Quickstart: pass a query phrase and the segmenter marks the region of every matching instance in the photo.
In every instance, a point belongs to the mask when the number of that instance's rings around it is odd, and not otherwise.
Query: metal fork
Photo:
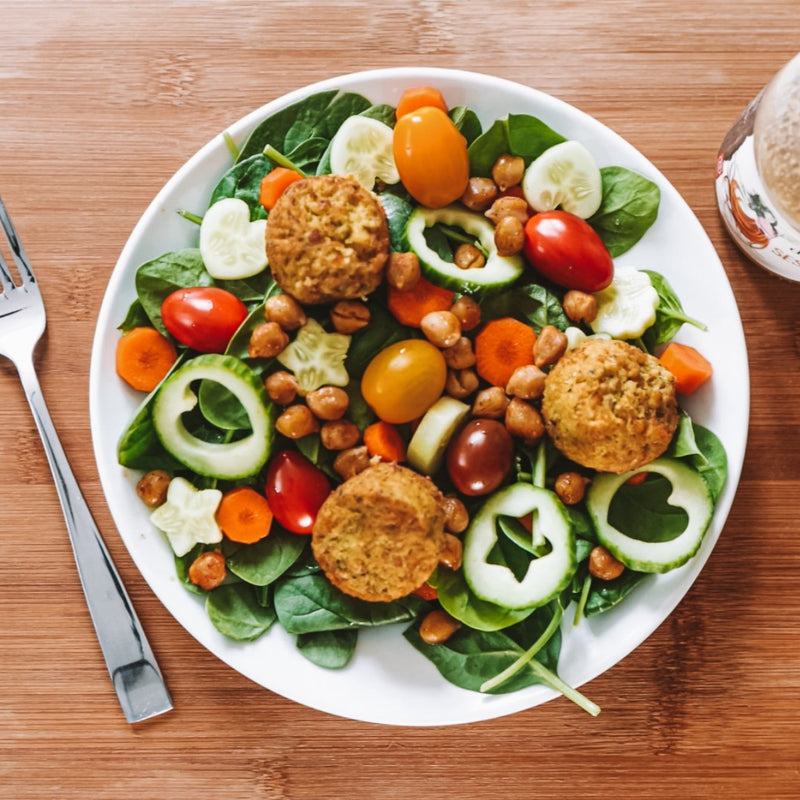
[[[12,361],[18,372],[50,465],[72,545],[82,586],[100,645],[115,689],[127,721],[133,724],[172,709],[172,702],[160,671],[129,598],[71,469],[44,401],[33,361],[34,349],[44,331],[46,322],[45,309],[34,274],[4,204],[0,197],[0,223],[7,239],[21,279],[21,286],[16,283],[0,251],[0,354]]]

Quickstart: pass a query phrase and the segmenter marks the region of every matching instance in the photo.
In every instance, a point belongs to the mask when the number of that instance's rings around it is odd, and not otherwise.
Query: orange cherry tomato
[[[447,112],[447,105],[441,93],[436,88],[425,86],[411,88],[403,92],[396,108],[396,118],[398,119],[403,116],[420,108],[427,106],[439,107],[442,111]]]
[[[428,208],[441,208],[459,199],[465,190],[469,179],[469,160],[466,140],[445,112],[435,106],[424,106],[399,118],[394,128],[393,151],[395,161],[402,183],[415,200]]]

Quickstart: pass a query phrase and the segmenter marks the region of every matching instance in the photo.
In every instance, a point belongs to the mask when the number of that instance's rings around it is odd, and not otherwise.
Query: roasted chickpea
[[[356,445],[360,438],[361,434],[359,429],[352,421],[343,419],[325,422],[320,429],[320,439],[323,446],[329,450],[346,450]]]
[[[392,252],[389,256],[385,273],[388,284],[394,288],[401,291],[413,287],[420,278],[421,272],[419,260],[416,254],[412,252]]]
[[[294,298],[286,294],[279,294],[266,299],[264,313],[267,321],[275,322],[285,331],[292,331],[304,325],[307,320],[306,315],[301,306]]]
[[[446,530],[453,534],[459,534],[466,530],[469,523],[469,515],[465,505],[456,495],[446,495],[442,503],[445,513],[445,524]]]
[[[464,399],[477,390],[479,386],[479,378],[473,369],[463,369],[461,370],[448,370],[446,379],[445,388],[446,393],[457,399]]]
[[[296,404],[288,407],[277,419],[275,425],[277,430],[283,435],[291,439],[298,439],[315,432],[319,431],[319,424],[316,418],[310,409],[305,404]]]
[[[450,311],[432,311],[425,315],[420,322],[420,328],[427,339],[433,344],[440,348],[447,348],[453,346],[461,337],[461,325],[457,316]]]
[[[271,358],[278,355],[288,345],[289,339],[286,333],[277,322],[271,321],[258,325],[251,334],[248,350],[248,355],[252,358]]]
[[[423,619],[420,625],[419,632],[420,636],[425,643],[430,644],[440,644],[446,641],[461,627],[461,623],[442,609],[435,609],[427,614]]]
[[[522,180],[525,170],[524,158],[507,154],[503,154],[497,160],[493,166],[491,171],[493,180],[497,185],[500,191],[504,191],[510,187],[518,185]]]
[[[371,316],[369,309],[363,302],[356,300],[344,300],[336,303],[332,308],[330,312],[330,317],[335,330],[339,333],[346,334],[351,334],[365,327],[369,324]]]
[[[444,538],[444,544],[439,556],[439,563],[445,567],[452,570],[457,570],[461,567],[463,555],[463,546],[461,540],[451,533],[445,533]]]
[[[510,256],[520,253],[523,249],[525,240],[524,225],[520,220],[512,216],[506,216],[499,220],[495,228],[494,241],[497,251],[500,256]]]
[[[298,382],[295,376],[291,373],[285,370],[278,370],[268,376],[265,380],[265,387],[269,397],[275,403],[279,405],[286,406],[292,403],[296,398],[298,390]]]
[[[469,180],[465,191],[461,198],[461,202],[469,209],[473,211],[480,212],[484,211],[490,206],[497,196],[498,192],[498,188],[494,181],[486,177],[472,177]]]
[[[362,445],[345,449],[338,453],[333,462],[333,470],[345,480],[359,473],[370,466],[370,457],[366,445]]]
[[[155,508],[163,504],[166,500],[167,493],[171,479],[170,475],[165,470],[153,470],[146,473],[138,482],[136,488],[137,493],[141,500],[150,508]]]
[[[613,580],[621,575],[624,570],[624,565],[613,556],[605,547],[598,545],[590,551],[588,568],[591,575],[601,580],[608,581]]]
[[[462,336],[451,346],[443,349],[442,353],[448,367],[452,369],[466,369],[475,365],[476,361],[474,352],[472,342],[468,337]]]
[[[512,398],[509,402],[504,417],[505,427],[512,436],[523,440],[527,443],[534,443],[540,440],[544,433],[544,425],[541,415],[537,409],[527,402],[518,398]]]
[[[507,394],[525,400],[535,399],[543,395],[546,376],[545,372],[535,365],[524,365],[515,369],[511,376],[505,390]]]
[[[503,219],[507,217],[512,217],[518,220],[524,225],[530,217],[527,202],[522,198],[510,195],[498,198],[492,205],[485,215],[490,221],[496,225]]]
[[[469,331],[480,325],[481,317],[480,307],[474,299],[466,296],[460,296],[453,304],[450,310],[458,319],[460,323],[462,332]]]
[[[464,243],[459,245],[453,255],[453,262],[459,269],[476,269],[483,268],[486,263],[485,255],[475,246],[469,243]]]
[[[547,325],[542,328],[533,347],[534,364],[540,367],[552,364],[558,361],[566,351],[568,344],[568,340],[566,334],[555,327],[551,325]]]
[[[210,591],[222,584],[227,574],[225,557],[220,551],[208,551],[201,554],[193,561],[188,570],[188,577],[192,583],[205,591]]]
[[[475,417],[495,419],[501,419],[505,414],[509,403],[509,399],[502,387],[492,386],[478,392],[473,403],[472,410],[472,415]]]
[[[333,386],[324,386],[307,394],[305,399],[308,406],[318,419],[329,421],[341,419],[349,407],[349,396],[344,389]]]
[[[565,313],[570,320],[574,322],[582,322],[590,323],[596,318],[598,307],[597,300],[595,296],[591,294],[577,290],[568,290],[564,296],[562,304]]]
[[[554,488],[555,492],[565,505],[575,505],[583,500],[587,487],[590,482],[589,478],[577,472],[565,472],[557,476],[555,481]]]

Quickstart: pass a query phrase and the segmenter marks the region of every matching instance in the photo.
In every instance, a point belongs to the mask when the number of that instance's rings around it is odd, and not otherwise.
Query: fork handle
[[[138,722],[171,709],[172,702],[154,656],[130,600],[72,471],[48,411],[33,365],[16,363],[21,381],[46,453],[64,515],[82,586],[100,646],[126,719],[129,723]]]

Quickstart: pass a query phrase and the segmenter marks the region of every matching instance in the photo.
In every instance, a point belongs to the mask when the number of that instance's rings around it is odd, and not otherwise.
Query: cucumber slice
[[[246,202],[238,198],[229,197],[216,201],[206,212],[200,226],[199,246],[201,257],[208,273],[215,279],[226,280],[245,279],[261,272],[268,266],[265,245],[266,219],[250,221],[250,211]]]
[[[452,397],[443,396],[433,404],[423,416],[409,442],[407,450],[407,460],[410,466],[425,475],[433,475],[439,470],[448,445],[452,438],[470,413],[470,406]]]
[[[613,338],[624,339],[634,339],[640,337],[656,321],[656,312],[660,302],[660,298],[647,272],[628,266],[616,266],[611,284],[595,295],[598,304],[597,313],[590,326],[595,333],[605,333]]]
[[[508,609],[535,608],[545,604],[556,596],[569,584],[577,567],[576,542],[568,514],[554,493],[527,483],[516,483],[492,494],[473,519],[465,534],[462,567],[464,579],[477,597]],[[533,558],[522,580],[518,580],[510,569],[504,565],[489,563],[488,559],[497,541],[497,516],[502,515],[519,518],[533,513],[534,525],[533,539],[543,535],[550,545],[550,552],[538,558]]]
[[[378,178],[388,184],[396,184],[401,180],[395,164],[393,152],[393,129],[379,120],[354,114],[345,120],[334,135],[330,147],[330,166],[332,174],[345,175],[353,175],[367,190],[372,190]]]
[[[631,569],[643,572],[662,573],[683,565],[698,551],[713,514],[713,502],[706,483],[700,474],[681,461],[662,457],[634,470],[618,475],[607,473],[597,474],[590,485],[586,497],[586,505],[594,524],[599,541],[620,561]],[[680,535],[670,541],[650,542],[631,537],[611,525],[608,521],[609,508],[616,492],[630,477],[643,472],[653,472],[664,476],[672,485],[672,491],[667,499],[669,504],[684,509],[688,516],[688,524]]]
[[[408,248],[418,256],[423,273],[432,282],[440,286],[462,292],[483,292],[500,290],[512,283],[521,275],[523,268],[522,256],[499,256],[494,241],[494,226],[484,216],[453,206],[448,206],[440,209],[420,207],[414,210],[407,221],[405,232],[405,242]],[[477,240],[488,254],[485,265],[479,268],[461,269],[443,258],[427,244],[424,230],[438,223],[459,228]]]
[[[232,480],[252,476],[261,469],[269,457],[274,436],[271,408],[261,381],[243,362],[231,355],[205,354],[190,360],[165,379],[154,398],[152,413],[155,430],[164,448],[179,461],[197,474],[220,479]],[[224,443],[206,442],[192,435],[185,427],[182,415],[195,407],[199,400],[192,387],[194,381],[209,380],[223,385],[241,404],[250,422],[251,433],[242,439]]]
[[[600,207],[602,200],[602,180],[600,170],[588,149],[578,141],[568,140],[548,148],[528,166],[523,177],[522,186],[524,196],[530,206],[539,213],[560,208],[584,219],[591,217]]]

